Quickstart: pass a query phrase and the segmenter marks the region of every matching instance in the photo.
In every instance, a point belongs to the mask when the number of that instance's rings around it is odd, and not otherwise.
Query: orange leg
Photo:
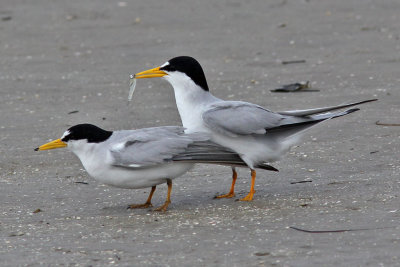
[[[251,170],[251,178],[252,176],[251,185],[250,191],[247,196],[239,200],[242,201],[252,201],[254,193],[255,193],[255,188],[254,190],[256,175],[256,171],[252,169]]]
[[[161,211],[165,212],[167,209],[167,208],[171,202],[170,198],[172,189],[172,181],[171,179],[167,179],[168,190],[167,193],[167,198],[164,204],[161,206],[155,209],[155,211]]]
[[[231,198],[235,196],[234,189],[237,177],[237,173],[235,169],[236,168],[232,168],[232,182],[231,187],[229,193],[223,195],[215,196],[215,198]]]
[[[151,189],[151,191],[146,202],[143,204],[132,204],[128,206],[128,209],[145,208],[148,208],[154,206],[151,204],[151,200],[154,193],[156,189],[156,186],[153,186]]]

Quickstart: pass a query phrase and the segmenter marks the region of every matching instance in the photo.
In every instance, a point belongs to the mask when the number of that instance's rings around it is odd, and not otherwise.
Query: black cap
[[[199,86],[205,91],[209,91],[209,90],[204,72],[201,66],[197,60],[191,57],[187,56],[180,56],[169,60],[167,65],[159,69],[162,70],[169,72],[178,71],[184,73],[189,77]]]

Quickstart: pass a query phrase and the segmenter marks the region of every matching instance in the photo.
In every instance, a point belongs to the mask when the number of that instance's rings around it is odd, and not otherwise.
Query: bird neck
[[[218,101],[219,99],[210,94],[209,91],[206,91],[196,84],[191,81],[183,85],[182,83],[176,84],[171,83],[174,89],[175,98],[177,107],[182,121],[183,126],[189,130],[194,128],[201,119],[202,110],[211,103]]]
[[[99,156],[104,156],[98,154],[98,143],[87,143],[86,141],[80,140],[72,143],[68,144],[68,148],[79,158],[82,164],[88,173],[91,173],[91,170],[96,167],[99,161],[95,159]]]

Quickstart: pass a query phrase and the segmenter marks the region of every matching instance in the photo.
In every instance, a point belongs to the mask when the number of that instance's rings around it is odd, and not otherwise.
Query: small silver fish
[[[134,91],[135,91],[136,83],[136,79],[134,75],[132,73],[130,76],[130,80],[129,84],[130,88],[128,98],[129,103],[132,100]]]

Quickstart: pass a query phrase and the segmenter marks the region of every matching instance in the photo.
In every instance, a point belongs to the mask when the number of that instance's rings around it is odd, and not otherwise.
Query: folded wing
[[[138,168],[148,167],[167,162],[172,160],[173,157],[183,152],[187,149],[188,145],[192,143],[196,140],[203,140],[208,138],[199,134],[194,136],[189,136],[184,134],[184,128],[180,127],[155,127],[121,133],[120,140],[110,150],[113,160],[113,165],[116,166]]]
[[[245,167],[247,166],[237,153],[229,149],[210,141],[208,133],[197,133],[185,134],[182,127],[156,127],[121,133],[121,141],[114,145],[110,150],[113,158],[113,166],[129,168],[144,168],[166,163],[175,162],[205,163],[232,166]],[[277,172],[278,170],[264,162],[255,167]]]
[[[260,106],[249,103],[237,101],[222,101],[212,105],[210,109],[203,113],[202,117],[207,127],[216,132],[233,137],[240,135],[259,134],[265,134],[267,128],[272,128],[280,125],[280,124],[284,118],[282,115],[275,113],[263,108]]]
[[[207,127],[218,133],[233,137],[244,135],[274,135],[278,138],[285,138],[305,130],[322,121],[333,118],[343,116],[358,110],[359,109],[351,109],[341,112],[328,112],[335,110],[375,101],[377,99],[373,99],[364,101],[336,106],[321,108],[303,110],[285,111],[276,113],[250,103],[237,101],[222,101],[212,105],[210,109],[203,113],[203,120]]]

